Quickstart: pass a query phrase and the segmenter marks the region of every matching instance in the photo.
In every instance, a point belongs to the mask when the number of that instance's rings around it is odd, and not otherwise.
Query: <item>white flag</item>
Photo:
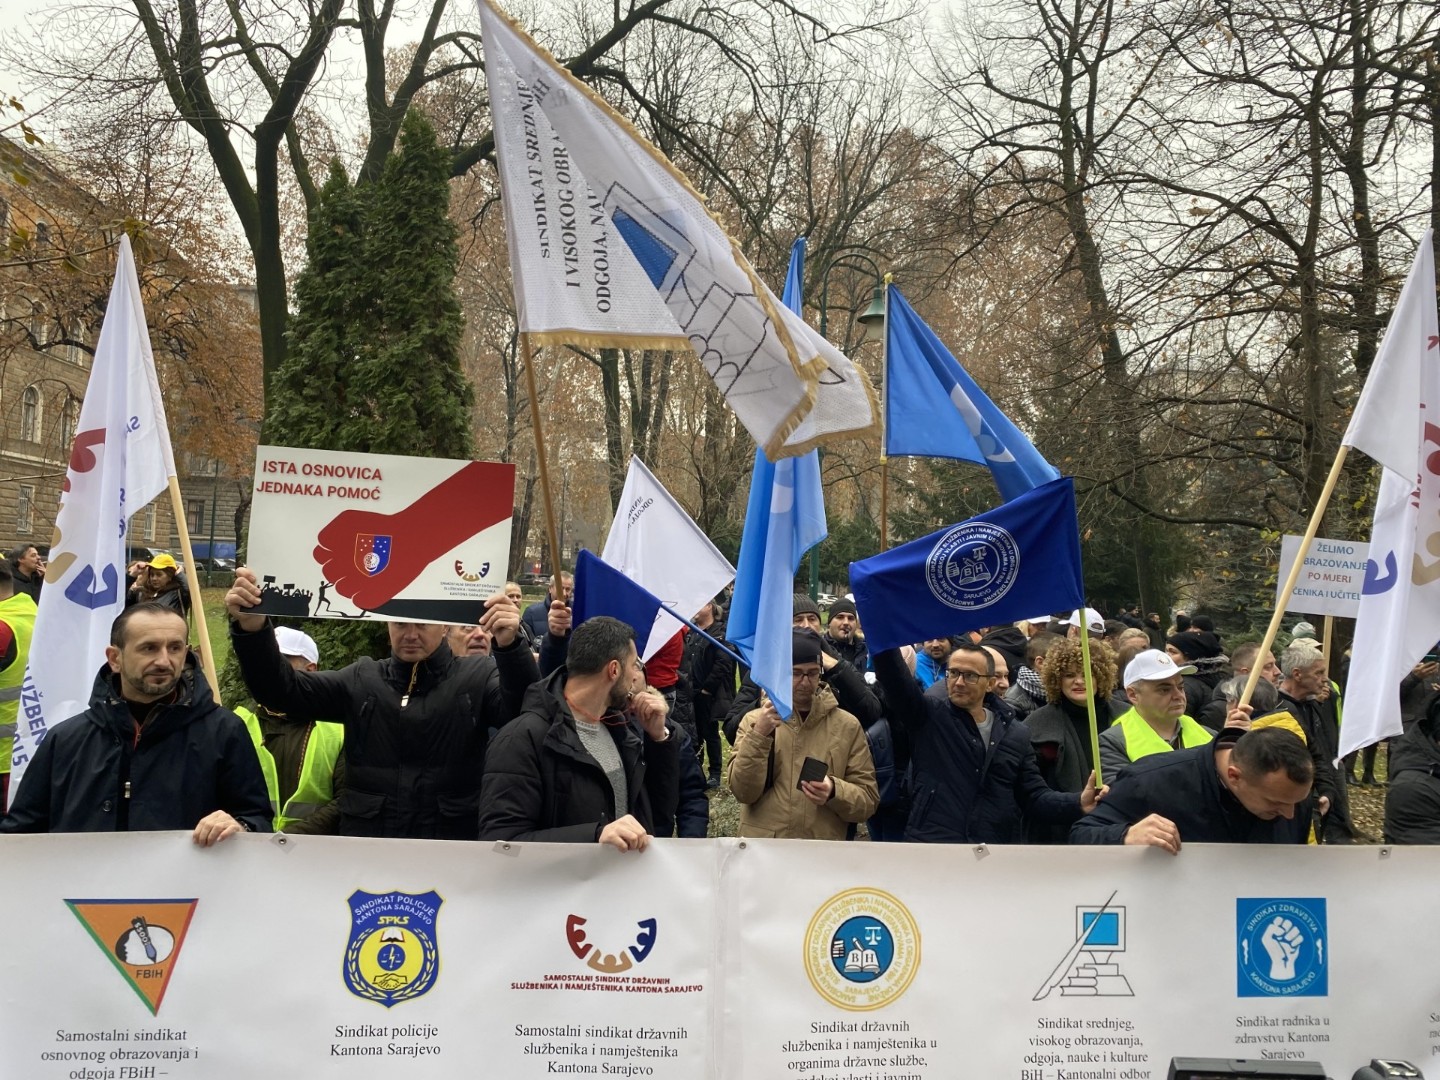
[[[87,709],[97,671],[104,665],[111,624],[125,606],[127,525],[131,515],[164,492],[175,469],[129,238],[121,236],[116,273],[101,330],[71,452],[31,646],[12,760],[12,800],[25,768],[49,727]]]
[[[1369,559],[1357,619],[1339,748],[1340,756],[1401,732],[1399,682],[1440,638],[1440,335],[1431,232],[1426,232],[1343,442],[1372,456],[1383,466],[1369,551]]]
[[[622,117],[551,58],[487,0],[479,0],[512,267],[522,328],[542,340],[615,345],[689,343],[746,429],[772,458],[797,455],[830,438],[863,436],[879,422],[872,391],[864,373],[781,304],[760,279],[684,177]],[[662,306],[642,298],[647,284]]]
[[[633,456],[618,507],[600,558],[689,619],[735,578],[735,570],[641,460]],[[662,609],[646,642],[639,644],[642,660],[649,660],[681,627],[681,622]]]

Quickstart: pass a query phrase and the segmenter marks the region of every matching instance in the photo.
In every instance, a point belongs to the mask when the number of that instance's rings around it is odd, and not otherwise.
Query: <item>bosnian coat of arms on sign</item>
[[[348,899],[352,923],[343,966],[344,982],[351,993],[389,1008],[427,993],[434,986],[440,968],[435,922],[443,900],[434,890],[421,894],[395,892],[376,894],[357,889]]]

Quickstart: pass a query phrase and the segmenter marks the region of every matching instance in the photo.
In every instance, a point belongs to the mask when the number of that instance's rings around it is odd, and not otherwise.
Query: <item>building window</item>
[[[26,388],[22,395],[20,437],[21,441],[30,442],[38,442],[41,428],[40,393],[37,387],[33,385]]]
[[[72,397],[67,397],[62,416],[61,445],[62,449],[68,449],[73,445],[80,412],[80,401]]]
[[[153,502],[146,507],[146,513],[144,531],[144,539],[148,542],[152,542],[155,540],[157,519],[157,504]]]
[[[66,350],[71,362],[79,364],[84,362],[86,355],[85,345],[87,344],[86,330],[84,322],[80,320],[74,320],[71,324],[67,335],[71,341]]]
[[[17,503],[16,533],[21,536],[28,536],[33,528],[33,509],[34,487],[27,485],[20,485]]]
[[[192,536],[200,533],[204,529],[205,503],[204,499],[188,499],[186,503],[186,519],[188,528]]]
[[[37,305],[32,313],[30,331],[35,343],[35,348],[42,348],[49,342],[49,321],[44,306]]]
[[[48,223],[41,221],[37,221],[35,228],[35,238],[38,247],[48,247],[50,243],[50,231]]]

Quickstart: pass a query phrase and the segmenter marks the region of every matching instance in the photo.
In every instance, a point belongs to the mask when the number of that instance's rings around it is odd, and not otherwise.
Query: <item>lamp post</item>
[[[821,278],[820,316],[819,331],[822,337],[827,336],[828,320],[828,293],[831,272],[838,266],[869,271],[875,282],[870,303],[855,319],[864,327],[862,342],[883,340],[885,312],[883,276],[876,262],[861,251],[842,248],[837,256],[829,262]],[[818,602],[819,582],[818,544],[809,552],[810,582],[810,597]],[[823,447],[818,450],[819,460],[823,466]]]

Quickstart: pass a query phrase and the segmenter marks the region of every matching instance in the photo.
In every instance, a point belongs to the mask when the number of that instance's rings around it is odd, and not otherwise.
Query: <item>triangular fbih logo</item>
[[[158,1012],[197,903],[197,899],[131,900],[92,899],[66,899],[66,903],[97,944],[154,1015]]]

